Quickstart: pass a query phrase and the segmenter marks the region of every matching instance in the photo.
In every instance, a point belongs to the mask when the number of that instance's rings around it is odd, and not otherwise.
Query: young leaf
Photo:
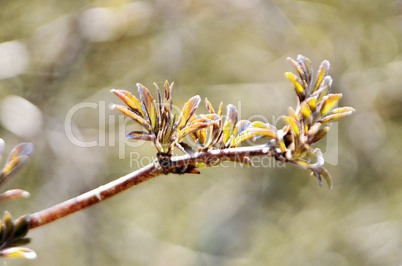
[[[149,134],[145,132],[141,131],[132,131],[126,135],[126,138],[130,140],[138,140],[153,141],[155,139],[155,135]]]
[[[171,104],[172,100],[171,93],[174,83],[173,81],[169,86],[169,82],[166,80],[164,84],[164,94],[165,100],[166,102],[164,103],[167,103]],[[172,106],[168,106],[169,108]]]
[[[128,108],[124,106],[120,105],[115,105],[115,104],[110,108],[119,110],[120,112],[136,121],[145,128],[148,132],[152,132],[152,127],[150,123],[142,117],[132,111]]]
[[[314,112],[316,108],[317,104],[317,97],[311,96],[309,98],[305,100],[305,104],[306,102],[307,104],[310,108],[312,112]]]
[[[302,59],[299,54],[297,58],[298,59],[297,61],[289,57],[287,59],[295,68],[300,77],[303,79],[305,78],[306,74],[305,70],[303,68],[303,61],[299,59]]]
[[[325,76],[327,76],[330,64],[329,63],[327,60],[324,60],[321,64],[318,71],[317,76],[316,82],[314,88],[313,93],[319,89],[323,80]]]
[[[268,123],[264,123],[259,121],[254,121],[256,122],[252,122],[247,129],[246,132],[251,134],[255,140],[261,137],[266,137],[274,139],[278,138],[276,133],[277,129],[273,126]]]
[[[355,109],[351,107],[338,107],[340,108],[336,108],[331,111],[330,114],[333,114],[346,113],[350,114],[355,111]]]
[[[332,122],[336,120],[352,114],[352,112],[343,112],[345,113],[340,113],[328,115],[326,116],[320,120],[321,123],[325,123]]]
[[[329,127],[325,127],[320,129],[314,134],[309,136],[308,141],[309,144],[311,144],[315,143],[319,141],[326,136],[327,132],[329,131]]]
[[[206,97],[205,100],[206,107],[210,114],[211,113],[215,113],[215,111],[212,105]]]
[[[310,106],[306,102],[302,102],[300,106],[300,111],[302,115],[305,119],[307,119],[311,117],[312,113]]]
[[[350,107],[342,107],[340,108],[336,108],[334,109],[327,115],[320,120],[321,123],[326,123],[331,122],[338,119],[351,115],[355,110],[354,108]]]
[[[223,139],[223,145],[226,147],[228,144],[229,146],[228,142],[231,138],[233,130],[237,122],[238,116],[237,110],[234,105],[229,104],[228,106],[227,104],[227,116],[224,124],[222,129]]]
[[[0,185],[1,185],[26,162],[33,152],[33,147],[32,143],[21,143],[17,145],[16,145],[10,153],[10,154],[4,167],[1,171],[0,174]]]
[[[198,107],[201,101],[201,99],[199,95],[195,95],[197,96],[194,96],[188,101],[184,105],[178,120],[178,129],[181,129],[186,126],[190,118],[191,118]]]
[[[211,123],[209,122],[202,121],[198,121],[193,123],[192,123],[181,130],[180,130],[178,138],[177,138],[180,143],[184,138],[186,136],[189,134],[207,127],[211,125]]]
[[[320,112],[321,116],[323,116],[333,109],[338,102],[342,96],[342,94],[330,94],[324,97],[323,98],[323,103],[321,107]]]
[[[233,135],[237,136],[238,135],[247,129],[251,123],[250,121],[246,120],[241,120],[237,122],[233,132]]]
[[[139,100],[129,92],[124,90],[118,90],[112,89],[111,92],[112,92],[121,99],[136,113],[142,116],[144,116],[144,112],[143,112],[141,104]]]
[[[142,108],[144,110],[145,116],[147,118],[152,129],[151,132],[155,131],[156,128],[157,130],[157,111],[155,105],[155,101],[151,94],[147,88],[141,84],[137,83],[138,90],[140,97]]]
[[[320,87],[314,94],[317,98],[317,102],[321,102],[323,99],[323,97],[327,96],[329,91],[330,91],[331,86],[332,82],[332,78],[329,76],[325,76],[322,83]]]
[[[33,153],[33,144],[31,143],[20,143],[13,148],[9,155],[8,160],[9,161],[19,157],[24,156],[28,157],[32,155]]]
[[[298,55],[297,58],[297,59],[301,66],[301,68],[303,71],[303,75],[301,75],[301,78],[306,81],[307,84],[310,84],[311,80],[311,61],[306,57],[302,55]]]
[[[241,142],[245,141],[252,138],[253,137],[251,134],[247,134],[246,129],[250,126],[251,122],[247,120],[239,120],[236,125],[232,135],[235,137],[232,139],[230,147],[236,147],[241,144]]]
[[[297,95],[298,95],[298,98],[302,100],[304,99],[304,90],[303,86],[298,79],[297,76],[290,72],[286,72],[285,75],[293,84]]]
[[[292,130],[292,131],[297,138],[300,134],[299,127],[299,123],[292,117],[288,116],[284,116],[284,118],[283,118],[288,125],[289,125]]]

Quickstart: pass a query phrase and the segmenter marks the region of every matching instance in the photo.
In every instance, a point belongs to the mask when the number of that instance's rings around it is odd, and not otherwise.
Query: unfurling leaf
[[[327,76],[330,64],[329,63],[327,60],[324,60],[321,64],[318,71],[316,81],[314,88],[313,93],[317,91],[319,89],[324,78]]]
[[[274,139],[278,138],[277,137],[277,129],[273,126],[267,123],[264,123],[259,121],[255,121],[250,124],[245,132],[248,134],[252,135],[253,139],[257,139],[263,137]]]
[[[213,113],[212,114],[216,113],[212,105],[206,97],[205,100],[206,108],[208,109],[209,113]],[[222,105],[222,102],[221,103]]]
[[[303,117],[307,119],[310,118],[311,118],[312,112],[311,108],[306,102],[302,102],[302,104],[300,106],[300,111]]]
[[[26,156],[28,157],[32,155],[34,150],[33,145],[32,143],[20,143],[14,147],[10,153],[8,160],[14,159],[14,158],[22,156]]]
[[[326,96],[324,96],[322,101],[323,101],[320,111],[321,116],[323,116],[325,115],[334,108],[339,101],[342,96],[342,94],[330,94]]]
[[[222,129],[222,134],[223,138],[222,143],[224,146],[224,147],[228,147],[230,143],[231,137],[235,126],[237,122],[238,116],[237,110],[234,105],[229,104],[227,107],[227,116]]]
[[[297,61],[289,57],[287,59],[295,68],[299,75],[301,79],[303,84],[307,85],[310,84],[311,80],[311,62],[308,58],[301,55],[298,55],[297,57]],[[307,86],[304,86],[304,88],[307,88]]]
[[[336,108],[332,110],[329,114],[333,114],[346,113],[350,114],[354,112],[355,110],[354,108],[350,107],[339,107],[341,108]]]
[[[11,176],[14,172],[15,171],[27,161],[28,157],[29,156],[17,156],[19,157],[15,157],[8,161],[2,170],[0,174],[0,176],[2,179],[8,176]]]
[[[133,140],[138,140],[153,141],[155,139],[155,135],[149,134],[145,132],[141,131],[132,131],[126,135],[126,139]]]
[[[336,120],[352,114],[355,110],[354,108],[348,107],[343,107],[339,108],[336,108],[334,109],[319,121],[322,123],[325,123],[332,122]]]
[[[194,132],[202,129],[211,125],[209,124],[211,123],[207,122],[199,121],[201,122],[196,122],[189,125],[182,130],[180,131],[178,139],[180,143],[184,138],[186,136]]]
[[[144,116],[144,112],[143,112],[141,104],[139,100],[129,92],[124,90],[116,90],[112,89],[111,92],[112,92],[126,103],[132,110],[133,111],[138,114]]]
[[[152,129],[153,130],[157,128],[157,111],[155,105],[155,101],[151,94],[147,88],[141,84],[137,83],[138,90],[140,98],[142,108],[145,112],[145,117],[147,117]]]
[[[331,88],[332,80],[333,79],[329,76],[325,76],[321,86],[314,94],[316,97],[317,95],[317,102],[321,102],[322,101],[324,96],[327,96]]]
[[[142,117],[139,115],[135,113],[128,108],[124,106],[120,105],[114,105],[116,104],[112,105],[112,109],[116,109],[118,110],[125,115],[136,121],[145,128],[148,132],[152,132],[152,127],[150,123]]]
[[[22,166],[23,166],[28,159],[33,153],[33,147],[32,143],[20,143],[13,148],[9,155],[4,167],[3,168],[0,172],[0,186],[5,182]],[[4,150],[4,142],[1,138],[0,147],[0,155],[1,157]]]
[[[284,116],[284,118],[283,118],[285,121],[290,127],[296,137],[298,137],[300,135],[299,126],[298,122],[292,117],[288,116]]]
[[[251,122],[247,120],[241,120],[237,122],[233,132],[232,134],[234,137],[231,142],[230,147],[236,147],[240,145],[240,143],[252,138],[254,137],[250,134],[247,134],[246,129],[250,126]]]
[[[246,120],[241,120],[237,122],[235,128],[233,132],[233,135],[237,136],[238,135],[245,131],[249,126],[251,123],[250,121]]]
[[[315,133],[310,135],[307,136],[309,136],[308,140],[307,140],[309,144],[311,144],[315,143],[319,141],[323,138],[325,137],[329,130],[329,127],[325,127],[320,129]]]
[[[173,82],[169,85],[168,81],[165,81],[164,86],[164,98],[163,105],[165,112],[167,112],[169,115],[172,109],[172,98],[171,93],[173,86],[174,83]],[[154,85],[159,89],[155,82]]]
[[[184,105],[178,120],[178,129],[181,129],[186,126],[189,120],[193,115],[198,107],[201,101],[201,99],[199,95],[195,95],[197,96],[194,96],[188,101]]]
[[[298,79],[297,76],[290,72],[286,72],[285,75],[293,84],[295,89],[296,93],[300,99],[304,99],[304,90],[303,86]]]
[[[179,139],[180,143],[186,135],[191,134],[195,132],[202,131],[207,128],[213,126],[215,126],[216,123],[220,121],[220,117],[216,114],[206,114],[208,115],[204,115],[197,117],[193,116],[189,123],[187,125],[184,129],[179,131],[178,141]],[[204,133],[200,133],[200,134],[204,134],[205,137],[205,131]]]

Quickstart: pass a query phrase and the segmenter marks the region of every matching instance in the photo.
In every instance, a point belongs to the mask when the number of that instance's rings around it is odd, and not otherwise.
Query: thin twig
[[[87,192],[83,194],[46,209],[30,215],[30,229],[38,227],[54,221],[61,218],[78,211],[89,207],[95,204],[111,197],[136,185],[151,178],[158,176],[163,173],[156,167],[157,166],[153,163],[144,167],[125,176],[119,178],[109,183]]]
[[[140,169],[90,191],[44,210],[35,213],[30,216],[30,229],[38,227],[54,221],[61,218],[78,211],[89,207],[95,204],[112,197],[117,194],[145,181],[149,179],[166,173],[166,169],[162,169],[156,161]],[[266,155],[272,156],[273,154],[269,147],[265,145],[248,147],[232,148],[221,150],[216,150],[190,155],[177,156],[172,158],[172,173],[179,173],[174,169],[185,169],[190,166],[194,166],[198,163],[202,162],[207,166],[213,166],[225,161],[246,162],[245,157],[250,157]]]

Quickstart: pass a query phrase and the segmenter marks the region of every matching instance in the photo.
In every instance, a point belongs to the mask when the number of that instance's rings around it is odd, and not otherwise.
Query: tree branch
[[[245,158],[250,157],[267,155],[268,156],[274,156],[273,150],[266,145],[257,146],[233,148],[205,152],[173,157],[171,161],[171,167],[168,169],[160,167],[157,160],[150,164],[138,170],[117,179],[90,191],[44,210],[34,213],[30,215],[30,229],[41,226],[59,219],[112,197],[117,194],[126,190],[147,180],[162,174],[177,173],[186,173],[186,169],[195,168],[201,163],[207,166],[213,166],[226,161],[231,161],[243,163],[251,162]]]
[[[138,184],[151,178],[158,176],[163,173],[156,167],[156,164],[152,163],[138,170],[117,179],[81,195],[58,204],[46,209],[30,215],[30,229],[32,229],[41,226],[59,219],[83,209],[87,208],[93,205],[109,198]]]

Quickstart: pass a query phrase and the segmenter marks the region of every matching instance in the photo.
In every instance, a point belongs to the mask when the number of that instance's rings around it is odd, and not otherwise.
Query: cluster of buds
[[[296,69],[298,75],[289,72],[284,74],[293,84],[298,100],[296,108],[289,107],[289,115],[283,117],[286,126],[278,128],[271,124],[258,121],[238,120],[238,114],[236,109],[232,104],[227,105],[227,114],[223,117],[222,102],[216,112],[211,103],[205,99],[208,114],[195,114],[201,100],[199,95],[190,98],[181,111],[179,115],[172,113],[172,101],[171,92],[173,84],[169,84],[166,80],[164,87],[164,98],[162,99],[159,87],[155,84],[157,91],[157,102],[151,95],[148,89],[142,85],[138,83],[139,100],[129,92],[124,90],[111,90],[125,102],[127,106],[114,105],[114,107],[143,126],[144,131],[134,131],[127,134],[128,139],[154,141],[160,166],[167,173],[198,173],[198,165],[178,171],[171,164],[172,151],[175,146],[185,153],[192,155],[197,152],[235,148],[248,139],[254,142],[258,139],[265,139],[270,151],[269,155],[280,161],[293,163],[301,167],[309,169],[321,185],[323,177],[332,189],[332,179],[328,171],[323,167],[324,159],[320,150],[312,146],[325,137],[329,129],[328,123],[349,115],[355,110],[350,107],[335,108],[342,96],[340,93],[336,94],[330,93],[332,78],[328,75],[329,61],[322,61],[315,78],[312,73],[311,61],[306,57],[299,55],[296,60],[288,58]],[[191,146],[183,141],[188,134],[195,145]],[[244,154],[240,159],[244,163],[251,162]]]

